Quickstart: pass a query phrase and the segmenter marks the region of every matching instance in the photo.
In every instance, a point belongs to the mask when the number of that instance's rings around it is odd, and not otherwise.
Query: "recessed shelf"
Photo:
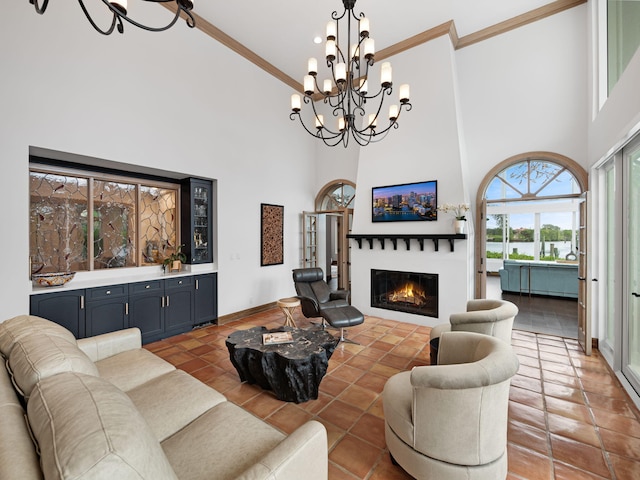
[[[403,234],[399,235],[387,234],[348,234],[347,237],[356,240],[360,249],[362,248],[362,241],[366,240],[369,244],[370,249],[373,249],[374,240],[378,240],[383,250],[385,249],[386,239],[391,242],[395,251],[397,247],[398,240],[403,240],[406,245],[406,249],[410,251],[411,240],[414,239],[419,243],[421,251],[424,251],[424,240],[432,240],[435,252],[439,250],[439,240],[448,240],[452,253],[454,250],[454,240],[463,240],[467,238],[467,234]]]

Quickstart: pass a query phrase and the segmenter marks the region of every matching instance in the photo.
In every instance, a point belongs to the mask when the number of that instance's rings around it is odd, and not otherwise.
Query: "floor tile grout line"
[[[600,432],[600,428],[596,421],[596,419],[590,402],[585,392],[583,383],[581,378],[578,374],[577,368],[574,362],[574,358],[569,354],[569,358],[577,379],[583,399],[587,408],[594,431],[597,436],[602,454],[610,474],[612,480],[617,480],[616,473],[605,445]]]

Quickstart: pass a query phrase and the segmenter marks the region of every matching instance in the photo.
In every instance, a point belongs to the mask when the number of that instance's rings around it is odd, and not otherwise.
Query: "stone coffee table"
[[[327,370],[329,360],[339,340],[323,329],[311,329],[305,330],[286,326],[270,330],[265,327],[257,327],[232,333],[225,342],[230,354],[230,360],[238,372],[241,381],[246,381],[250,384],[256,384],[265,389],[272,390],[278,399],[298,403],[318,398],[318,389],[321,381]],[[272,332],[291,331],[294,342],[272,345],[263,345],[262,334]]]

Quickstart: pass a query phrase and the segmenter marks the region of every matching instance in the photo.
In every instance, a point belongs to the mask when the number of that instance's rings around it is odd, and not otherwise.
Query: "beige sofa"
[[[37,317],[25,315],[0,323],[0,349],[6,366],[0,371],[0,478],[28,480],[35,479],[186,479],[190,480],[259,479],[327,479],[328,460],[326,430],[319,422],[309,421],[287,436],[231,402],[218,392],[141,347],[141,338],[139,329],[130,329],[76,341],[71,333],[59,325]]]

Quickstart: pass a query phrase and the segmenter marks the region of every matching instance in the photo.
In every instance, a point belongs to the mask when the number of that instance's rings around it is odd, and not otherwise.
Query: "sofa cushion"
[[[47,334],[35,334],[24,336],[16,341],[9,357],[9,364],[15,385],[21,390],[24,396],[28,398],[33,388],[40,380],[59,373],[68,371],[83,373],[90,375],[98,376],[98,369],[85,353],[80,350],[75,343],[70,343],[67,339]]]
[[[3,439],[0,443],[0,479],[41,480],[42,476],[39,463],[39,459],[30,434],[24,411],[14,389],[4,365],[0,365],[0,430]]]
[[[144,349],[141,348],[122,352],[116,355],[100,360],[95,363],[101,377],[107,379],[120,389],[126,392],[164,374],[168,373],[176,369],[173,365],[150,352]]]
[[[2,355],[8,358],[15,343],[26,336],[34,334],[45,334],[67,340],[69,342],[75,344],[76,340],[71,332],[57,323],[36,316],[26,315],[21,315],[0,323],[0,351]]]
[[[34,388],[27,408],[30,423],[41,450],[41,465],[47,480],[82,479],[154,480],[177,479],[154,435],[127,395],[104,379],[78,373],[66,372],[43,380]]]
[[[284,440],[285,436],[265,422],[230,402],[224,402],[216,406],[175,434],[162,442],[162,446],[177,476],[182,480],[211,480],[214,476],[216,480],[228,480],[235,479],[247,469],[251,467]]]
[[[162,441],[187,425],[211,408],[227,399],[223,395],[185,372],[181,370],[175,370],[156,378],[127,392],[137,409],[145,419],[158,440]]]

